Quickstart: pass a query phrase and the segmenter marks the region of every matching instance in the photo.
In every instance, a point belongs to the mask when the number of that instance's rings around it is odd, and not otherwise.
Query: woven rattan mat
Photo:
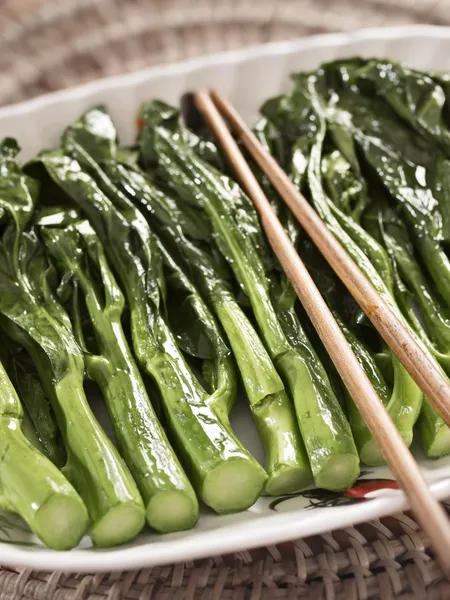
[[[350,30],[365,27],[416,23],[449,24],[450,20],[450,0],[141,0],[0,0],[0,104],[10,103],[52,90],[73,85],[100,76],[120,73],[155,64],[182,59],[202,53],[234,48],[276,39],[284,39],[328,31]]]
[[[0,104],[7,104],[57,89],[81,83],[96,77],[121,73],[151,65],[182,59],[203,53],[328,31],[350,30],[362,27],[417,23],[450,24],[450,1],[415,0],[220,0],[0,0]],[[445,581],[426,540],[414,520],[403,514],[309,539],[233,555],[133,572],[92,575],[0,569],[0,600],[157,600],[179,599],[272,600],[307,598],[316,600],[421,599],[450,599],[450,584]]]
[[[0,600],[173,600],[293,600],[298,599],[321,600],[399,599],[406,600],[421,599],[446,600],[450,599],[450,584],[444,581],[441,571],[416,523],[404,513],[381,521],[372,521],[356,527],[343,529],[333,533],[257,550],[182,564],[152,568],[135,572],[89,575],[19,571],[4,569],[0,571]]]

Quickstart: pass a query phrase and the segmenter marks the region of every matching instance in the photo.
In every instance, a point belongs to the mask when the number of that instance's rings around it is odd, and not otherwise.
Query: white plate
[[[134,139],[136,112],[141,102],[155,96],[176,104],[184,92],[205,87],[216,86],[229,97],[247,119],[254,119],[263,100],[287,88],[291,72],[317,67],[320,62],[353,55],[391,57],[415,68],[450,71],[450,28],[419,26],[368,30],[350,34],[324,35],[291,42],[276,43],[240,51],[210,56],[160,68],[154,68],[123,76],[101,80],[78,88],[45,96],[18,105],[0,109],[0,138],[9,135],[17,137],[23,148],[23,157],[27,159],[43,148],[57,144],[63,127],[92,105],[103,103],[107,105],[117,125],[123,142],[130,142]],[[28,532],[20,520],[10,515],[0,515],[0,564],[50,570],[94,571],[136,569],[266,545],[340,528],[407,509],[406,499],[400,491],[384,489],[370,494],[370,498],[357,503],[342,495],[329,495],[328,502],[321,498],[321,507],[313,506],[318,500],[300,495],[284,499],[274,507],[273,499],[261,498],[248,512],[218,517],[205,509],[195,530],[176,534],[160,535],[145,532],[129,545],[109,550],[94,550],[87,536],[76,550],[60,553],[46,549]],[[435,461],[426,461],[418,449],[415,453],[434,494],[441,499],[450,497],[450,457]],[[232,417],[236,432],[257,456],[261,456],[261,449],[249,414],[241,406]],[[363,471],[361,479],[393,479],[386,468]]]

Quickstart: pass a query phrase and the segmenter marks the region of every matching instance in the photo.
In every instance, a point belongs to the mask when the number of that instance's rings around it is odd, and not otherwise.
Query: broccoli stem
[[[63,273],[71,273],[78,283],[73,295],[74,307],[72,318],[80,346],[85,347],[82,318],[80,312],[78,290],[83,294],[89,319],[96,336],[99,354],[85,353],[88,374],[99,386],[106,401],[113,426],[118,447],[138,486],[145,504],[147,521],[151,527],[162,533],[192,528],[198,519],[198,506],[195,494],[172,449],[151,405],[143,382],[123,332],[121,320],[124,304],[123,296],[111,272],[102,247],[98,238],[88,222],[81,220],[62,229],[42,227],[42,233],[49,253],[55,258]],[[100,277],[96,279],[91,272],[95,264]]]
[[[10,381],[2,364],[0,362],[0,379],[2,383],[0,387],[0,473],[1,505],[3,509],[19,514],[26,522],[32,530],[46,545],[57,550],[68,550],[77,545],[86,531],[88,524],[88,513],[80,497],[59,470],[27,440],[21,429],[23,418],[23,410],[15,390]]]
[[[84,392],[84,361],[82,353],[75,340],[69,318],[53,294],[50,286],[49,263],[34,229],[28,226],[34,211],[39,184],[24,173],[15,160],[19,147],[11,140],[6,140],[0,146],[0,204],[4,210],[5,222],[0,241],[0,254],[3,267],[0,271],[0,284],[2,288],[0,299],[1,326],[10,337],[28,351],[35,365],[46,394],[50,400],[67,452],[68,459],[64,469],[74,486],[83,498],[91,520],[91,532],[94,544],[98,546],[108,546],[128,541],[140,531],[145,521],[143,504],[135,483],[113,444],[108,438],[91,411]]]
[[[296,492],[311,480],[311,472],[308,459],[298,428],[292,404],[286,395],[283,385],[264,347],[248,319],[231,295],[228,299],[213,301],[213,307],[227,335],[239,368],[250,405],[266,455],[266,470],[269,476],[265,489],[268,494],[277,495]]]
[[[349,424],[335,395],[326,372],[304,331],[293,308],[280,309],[278,313],[283,329],[290,337],[292,348],[276,360],[275,364],[285,378],[292,393],[302,435],[308,454],[315,481],[318,486],[333,490],[348,489],[359,475],[359,459]]]
[[[358,359],[368,375],[374,387],[408,448],[411,444],[413,437],[413,426],[418,417],[417,407],[421,407],[422,393],[402,367],[397,358],[391,353],[394,386],[390,394],[370,353],[364,345],[351,332],[343,324],[341,327]],[[354,401],[347,392],[346,396],[348,415],[357,447],[360,455],[361,461],[370,466],[377,466],[385,464],[385,460],[378,446],[363,419]],[[406,398],[410,399],[408,403],[404,402]]]
[[[227,424],[223,423],[209,404],[211,399],[193,376],[165,323],[159,318],[159,338],[163,351],[154,351],[144,354],[144,348],[140,346],[140,360],[146,370],[156,381],[163,397],[163,405],[174,443],[197,491],[202,499],[218,513],[233,512],[246,509],[254,503],[259,495],[267,477],[264,471],[239,442]],[[233,488],[233,494],[228,493]]]
[[[198,504],[193,490],[168,442],[167,437],[158,421],[151,406],[141,377],[127,346],[127,342],[119,323],[111,324],[109,328],[99,321],[98,326],[102,328],[104,341],[109,351],[103,355],[104,359],[95,357],[87,362],[89,375],[99,386],[106,401],[120,452],[129,468],[139,488],[146,507],[146,518],[149,525],[158,532],[165,533],[193,528],[198,518]]]
[[[446,302],[450,307],[450,261],[445,251],[438,242],[437,242],[430,236],[417,236],[416,245],[423,261],[427,268],[437,288]]]
[[[448,374],[450,367],[450,325],[446,308],[430,284],[416,258],[413,244],[404,222],[386,201],[380,200],[364,218],[365,226],[384,243],[394,268],[395,293],[397,302],[404,316],[427,350]],[[418,419],[418,428],[422,433],[423,446],[426,453],[431,452],[433,456],[450,454],[450,435],[443,421],[426,399]]]
[[[81,495],[87,508],[91,522],[91,535],[94,545],[98,547],[108,547],[124,543],[134,538],[142,529],[145,518],[142,500],[129,472],[112,443],[107,437],[92,413],[83,390],[84,365],[80,357],[68,357],[69,369],[57,382],[53,382],[48,362],[41,352],[32,346],[28,350],[38,371],[45,390],[51,400],[66,447],[68,459],[63,469],[64,473]]]
[[[223,253],[235,275],[248,297],[263,340],[269,355],[284,379],[294,403],[300,429],[310,461],[313,474],[317,484],[328,489],[345,489],[351,486],[359,472],[359,460],[349,425],[329,383],[327,376],[317,376],[318,360],[302,330],[295,330],[300,335],[294,348],[287,338],[271,300],[268,282],[264,274],[264,269],[249,236],[245,236],[238,221],[244,209],[236,210],[236,194],[229,193],[232,183],[200,160],[183,144],[180,137],[159,126],[154,128],[149,122],[146,139],[154,144],[153,150],[158,158],[158,170],[171,187],[187,201],[204,210],[210,221],[219,250]]]
[[[449,454],[450,444],[450,429],[439,416],[430,404],[429,400],[425,396],[417,426],[420,434],[422,446],[428,458],[437,458]]]
[[[264,346],[254,328],[234,298],[226,281],[222,279],[208,252],[189,240],[181,230],[176,230],[167,223],[166,214],[170,214],[172,199],[154,186],[149,184],[149,180],[141,176],[136,186],[136,171],[131,172],[123,167],[120,171],[109,169],[118,178],[113,181],[125,190],[133,190],[132,196],[144,211],[150,222],[154,215],[164,214],[158,221],[164,242],[172,252],[176,252],[207,299],[224,329],[235,357],[265,452],[265,467],[269,476],[265,488],[266,493],[273,495],[292,493],[304,487],[311,480],[311,470],[301,437],[292,403],[286,395],[283,384]],[[228,408],[222,412],[221,403],[214,402],[213,407],[218,414],[222,414],[222,420],[228,418]]]
[[[143,216],[124,195],[120,193],[86,151],[72,139],[68,145],[72,154],[81,160],[84,167],[76,160],[59,151],[43,154],[39,157],[52,178],[87,215],[102,242],[108,257],[121,283],[129,306],[132,338],[135,355],[142,369],[154,379],[158,385],[171,436],[195,489],[202,499],[218,513],[245,510],[256,501],[267,477],[266,473],[240,442],[208,405],[208,395],[198,382],[185,360],[173,336],[160,312],[160,287],[163,283],[159,267],[159,256],[154,238]],[[230,489],[236,490],[232,495]]]

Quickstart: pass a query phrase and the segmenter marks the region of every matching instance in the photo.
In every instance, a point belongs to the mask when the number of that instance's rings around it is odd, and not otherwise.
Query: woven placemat
[[[210,52],[329,31],[351,30],[362,27],[417,23],[450,24],[450,1],[425,0],[234,0],[0,0],[0,105],[19,101],[39,94],[85,82],[96,77],[112,75]],[[293,599],[359,600],[400,598],[404,600],[450,600],[450,589],[417,523],[404,513],[396,516],[304,540],[227,556],[134,572],[90,575],[39,572],[0,568],[0,600],[148,600],[153,599],[208,600],[270,600]]]
[[[396,516],[318,536],[266,548],[198,561],[131,572],[89,575],[19,571],[4,569],[0,571],[0,600],[7,600],[254,600],[293,600],[297,599],[324,600],[415,599],[446,600],[450,599],[450,583],[444,580],[443,575],[415,521],[404,513]]]
[[[0,104],[10,103],[53,90],[78,84],[96,77],[121,73],[155,64],[182,59],[204,53],[329,31],[351,30],[363,27],[419,23],[450,24],[450,4],[448,0],[165,0],[0,0]]]

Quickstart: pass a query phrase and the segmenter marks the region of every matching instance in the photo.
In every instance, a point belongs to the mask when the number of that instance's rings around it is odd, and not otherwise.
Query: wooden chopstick
[[[339,277],[391,349],[446,423],[450,426],[450,383],[448,379],[407,330],[392,310],[367,279],[315,211],[272,156],[265,149],[234,108],[219,92],[214,90],[211,94],[212,99],[246,147],[322,254]]]
[[[227,126],[207,92],[198,92],[195,97],[196,105],[205,117],[226,153],[227,157],[258,211],[261,222],[270,244],[295,289],[297,294],[374,438],[378,444],[388,465],[404,491],[418,520],[432,542],[446,575],[450,578],[450,524],[442,507],[430,492],[414,459],[388,414],[325,302],[283,228],[249,166],[240,151]]]

